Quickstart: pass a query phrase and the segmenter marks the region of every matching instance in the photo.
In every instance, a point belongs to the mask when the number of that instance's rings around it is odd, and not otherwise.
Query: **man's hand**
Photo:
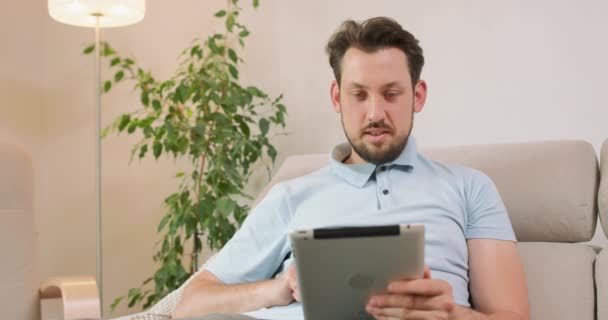
[[[298,283],[296,266],[294,264],[290,265],[286,272],[286,276],[288,279],[289,285],[290,291],[291,289],[292,296],[295,301],[300,302],[301,298]]]
[[[451,285],[447,281],[436,279],[431,279],[429,267],[425,267],[423,279],[405,280],[400,280],[391,282],[386,293],[373,295],[366,306],[366,310],[377,320],[408,319],[449,319],[455,306]]]
[[[276,291],[277,295],[274,304],[277,305],[287,305],[294,301],[294,300],[300,302],[301,300],[298,284],[296,267],[292,263],[288,268],[283,274],[275,279],[277,286]]]

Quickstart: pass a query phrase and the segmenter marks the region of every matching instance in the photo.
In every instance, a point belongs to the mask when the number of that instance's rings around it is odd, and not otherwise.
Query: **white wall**
[[[602,17],[608,10],[608,3],[604,1],[464,1],[294,1],[264,0],[257,12],[249,9],[250,1],[243,1],[243,21],[252,31],[245,53],[247,63],[242,72],[245,80],[275,95],[283,91],[289,112],[287,135],[275,138],[279,153],[279,163],[290,154],[324,152],[343,139],[338,117],[330,108],[329,87],[332,76],[324,51],[325,42],[342,20],[349,18],[361,19],[378,15],[394,17],[420,39],[428,61],[422,76],[429,82],[429,98],[425,111],[416,118],[414,133],[422,145],[431,146],[557,139],[585,139],[597,148],[608,135],[608,106],[605,91],[608,62],[607,20]],[[44,276],[63,274],[95,274],[94,155],[94,90],[92,57],[79,54],[83,47],[94,39],[92,30],[62,25],[45,16],[41,18],[42,40],[41,59],[44,111],[43,119],[44,137],[39,155],[45,162],[38,178],[41,182],[38,218],[40,227],[40,261]],[[106,302],[136,285],[155,269],[151,261],[156,238],[155,227],[162,214],[161,200],[173,190],[176,182],[172,178],[177,169],[186,165],[168,160],[127,163],[133,138],[110,136],[104,143],[104,281]],[[193,37],[207,35],[212,28],[220,28],[211,15],[223,2],[182,0],[178,1],[148,1],[146,20],[134,26],[105,30],[103,35],[122,53],[134,56],[145,66],[167,77],[176,65],[175,58]],[[137,98],[128,85],[116,89],[103,99],[103,120],[106,125],[119,114],[136,106]],[[11,44],[35,36],[36,30],[28,30],[27,35],[11,38]],[[34,112],[15,122],[39,121]],[[31,55],[15,58],[27,64],[35,60]],[[264,179],[257,176],[254,189],[258,190]],[[40,1],[36,10],[43,12],[47,3]],[[596,243],[607,244],[603,237],[598,237]],[[37,130],[37,125],[28,125],[27,130]]]
[[[5,2],[0,2],[0,12],[5,13],[0,20],[0,38],[2,42],[0,52],[0,98],[0,140],[20,145],[32,152],[37,144],[40,136],[44,131],[41,112],[42,81],[40,81],[40,76],[42,49],[41,41],[42,37],[41,25],[44,12],[40,10],[36,5],[28,2],[12,4]]]

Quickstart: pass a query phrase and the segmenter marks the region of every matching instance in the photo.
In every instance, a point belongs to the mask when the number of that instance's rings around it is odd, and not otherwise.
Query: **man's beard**
[[[371,122],[367,125],[358,133],[361,138],[355,139],[349,135],[345,128],[343,118],[342,119],[343,130],[353,150],[365,161],[378,165],[394,161],[403,151],[406,146],[409,136],[413,127],[413,120],[414,114],[412,113],[409,131],[403,136],[395,136],[393,141],[389,143],[387,150],[383,151],[381,150],[375,151],[367,145],[362,137],[368,129],[385,129],[389,131],[389,133],[394,134],[394,130],[384,123],[384,121],[376,122]]]

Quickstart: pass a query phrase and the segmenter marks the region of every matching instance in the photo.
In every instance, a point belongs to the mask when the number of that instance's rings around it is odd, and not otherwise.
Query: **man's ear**
[[[341,113],[340,96],[340,89],[338,83],[334,80],[331,85],[330,92],[331,99],[334,109],[337,113]]]
[[[415,86],[414,89],[414,112],[418,113],[421,112],[424,106],[426,100],[427,94],[427,85],[425,81],[423,80],[419,80]]]

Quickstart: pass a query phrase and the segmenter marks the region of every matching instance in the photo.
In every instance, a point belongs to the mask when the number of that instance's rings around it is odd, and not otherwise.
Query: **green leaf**
[[[253,96],[262,98],[266,98],[268,96],[263,92],[258,89],[258,88],[251,86],[246,88],[247,92]]]
[[[112,86],[112,82],[110,80],[106,80],[108,81],[105,81],[103,90],[107,93],[111,88]]]
[[[141,96],[141,101],[142,105],[147,106],[145,107],[149,106],[149,96],[148,92],[144,91],[142,91]]]
[[[157,228],[157,233],[162,231],[162,230],[166,225],[171,217],[170,215],[166,214],[161,220]]]
[[[235,63],[237,63],[238,57],[236,53],[233,49],[229,48],[228,51],[228,55],[231,60]]]
[[[277,150],[271,145],[268,145],[268,154],[272,160],[273,164],[275,162],[277,154]]]
[[[138,125],[138,119],[133,119],[133,120],[130,124],[127,130],[127,133],[131,134],[137,129]]]
[[[239,122],[239,126],[241,130],[241,131],[248,139],[250,136],[250,130],[248,126],[245,122]]]
[[[153,116],[149,116],[145,118],[138,122],[138,126],[141,128],[145,128],[150,126],[156,119],[157,118]]]
[[[264,137],[268,132],[269,128],[269,122],[267,119],[263,118],[259,120],[259,125],[261,133]]]
[[[229,198],[225,197],[220,199],[219,199],[216,204],[216,210],[223,214],[227,214],[233,212],[235,207],[235,205],[234,201]]]
[[[220,99],[218,95],[214,92],[213,91],[210,95],[210,97],[211,101],[217,105],[220,105]]]
[[[280,112],[285,113],[286,113],[286,107],[282,104],[277,104],[276,106]]]
[[[222,51],[221,50],[217,45],[216,41],[215,43],[215,38],[210,38],[207,43],[208,47],[210,48],[212,52],[216,54],[221,55]]]
[[[103,139],[106,138],[107,134],[108,134],[110,129],[111,129],[111,127],[107,127],[103,129],[100,136],[102,140]]]
[[[142,159],[144,157],[148,150],[148,146],[149,145],[145,144],[140,148],[139,158]]]
[[[259,0],[253,0],[253,7],[256,8],[259,6]]]
[[[112,303],[110,307],[112,312],[116,309],[116,308],[126,296],[121,296],[117,298],[112,302]]]
[[[116,57],[112,59],[110,65],[111,67],[116,65],[120,63],[121,61],[122,60],[118,57]]]
[[[131,118],[129,114],[123,114],[120,119],[120,121],[118,127],[119,132],[122,132],[130,122]]]
[[[172,205],[176,203],[179,198],[180,194],[178,193],[174,193],[165,199],[165,203],[168,205]]]
[[[131,298],[128,304],[128,307],[131,308],[136,304],[139,299],[141,295],[139,292],[132,297]]]
[[[229,32],[232,32],[233,28],[235,24],[235,16],[234,12],[230,12],[226,20],[226,27]]]
[[[226,11],[225,10],[221,10],[217,12],[214,15],[217,17],[224,17],[226,15]]]
[[[163,146],[159,141],[155,141],[153,145],[153,152],[155,159],[158,159],[160,156],[162,152]]]
[[[155,139],[159,140],[162,139],[162,138],[166,132],[166,128],[163,126],[158,129],[157,130],[155,135]]]
[[[123,79],[124,75],[124,72],[121,70],[117,72],[114,77],[115,82],[118,82]]]
[[[91,45],[85,48],[83,51],[84,54],[88,54],[92,53],[95,49],[95,45],[93,45],[95,44]]]
[[[196,45],[192,47],[190,51],[190,56],[193,57],[196,55],[197,56],[200,58],[202,57],[202,50],[201,50],[199,45]]]
[[[242,30],[239,34],[240,37],[243,38],[248,36],[249,34],[250,36],[250,32],[247,30]]]
[[[116,51],[115,51],[111,48],[107,42],[105,42],[104,41],[103,46],[102,56],[110,56],[116,54]]]
[[[154,99],[152,103],[153,109],[156,111],[160,111],[162,108],[161,102],[157,99]]]
[[[177,89],[177,92],[179,100],[180,101],[183,103],[185,103],[188,99],[189,98],[188,89],[185,85],[181,84],[180,84]]]
[[[228,64],[229,71],[233,78],[238,79],[238,72],[237,68],[233,65],[232,64]]]
[[[183,172],[178,172],[175,177],[178,178],[184,177],[185,175],[185,173]]]
[[[193,129],[194,133],[199,137],[204,137],[206,129],[206,127],[204,123],[198,123]]]

